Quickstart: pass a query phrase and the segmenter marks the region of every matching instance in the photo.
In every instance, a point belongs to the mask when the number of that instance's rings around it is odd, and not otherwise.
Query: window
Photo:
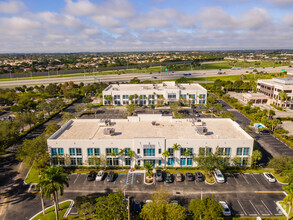
[[[113,165],[115,166],[119,166],[119,159],[117,158],[113,158]]]
[[[106,155],[109,156],[111,154],[112,150],[111,148],[106,148]]]
[[[181,158],[180,160],[180,164],[181,166],[185,166],[186,164],[186,158]]]
[[[162,165],[162,161],[160,159],[158,162],[159,167],[160,166]]]
[[[249,148],[244,148],[243,155],[249,155]]]
[[[120,95],[114,95],[114,99],[120,99]]]
[[[161,149],[162,148],[158,149],[158,154],[161,154]]]
[[[137,154],[140,154],[140,149],[137,149]]]
[[[201,94],[200,93],[199,98],[204,99],[205,99],[205,94]]]
[[[100,156],[100,149],[98,148],[94,148],[94,155],[96,156]]]
[[[131,159],[129,158],[125,158],[125,165],[128,166],[129,165],[130,167],[131,163]]]
[[[170,153],[170,156],[174,156],[174,149],[172,148],[168,148],[168,152]]]
[[[242,158],[242,165],[244,166],[248,165],[248,158]]]
[[[88,153],[88,156],[93,156],[93,148],[89,148],[87,149]]]
[[[59,165],[65,165],[65,161],[64,158],[59,158]]]
[[[190,94],[189,97],[191,99],[195,99],[195,94]]]
[[[51,150],[51,154],[52,156],[56,156],[57,154],[57,148],[52,148]]]
[[[243,148],[237,148],[237,153],[235,154],[239,155],[242,155]]]
[[[115,154],[118,155],[118,148],[113,148],[113,152],[117,153]]]
[[[64,152],[63,148],[58,148],[58,155],[63,156],[64,156]]]
[[[168,166],[173,166],[174,164],[174,158],[168,158]]]
[[[57,159],[56,157],[52,159],[53,166],[54,165],[58,165],[58,157]]]
[[[82,158],[77,158],[77,165],[82,165]]]
[[[212,153],[212,148],[206,147],[204,148],[199,148],[199,154],[202,155],[209,155],[207,154]]]
[[[94,165],[94,161],[93,158],[89,158],[88,161],[88,165]]]
[[[138,166],[140,166],[141,162],[140,164],[140,160],[137,161]]]
[[[186,151],[186,148],[180,148],[180,155],[183,156],[184,156],[184,152]]]
[[[80,148],[76,148],[76,155],[78,156],[82,156],[82,149]]]
[[[129,101],[123,101],[123,105],[129,104]]]
[[[76,158],[71,158],[71,166],[76,166]]]
[[[112,158],[107,158],[107,165],[111,166],[112,164]]]
[[[187,158],[187,164],[188,166],[192,166],[193,165],[193,161],[192,158]]]
[[[144,156],[155,156],[155,149],[144,149]]]
[[[114,101],[114,104],[117,105],[121,105],[121,102],[119,101]]]
[[[75,148],[69,148],[69,152],[70,156],[75,156],[76,155],[75,152]]]
[[[225,148],[224,155],[226,156],[230,156],[231,148]]]
[[[129,97],[129,95],[123,95],[123,99],[128,99]]]
[[[132,149],[128,148],[125,148],[125,156],[128,156],[128,152]]]
[[[186,99],[187,95],[186,97],[186,94],[182,94],[181,97]]]
[[[168,95],[168,99],[176,99],[176,93],[169,93]]]

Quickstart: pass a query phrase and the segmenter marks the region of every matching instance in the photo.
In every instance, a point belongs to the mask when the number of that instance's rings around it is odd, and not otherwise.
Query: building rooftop
[[[138,91],[157,90],[174,89],[189,90],[205,90],[203,91],[207,90],[198,84],[175,84],[175,82],[163,82],[165,83],[157,84],[112,84],[107,87],[104,91]]]
[[[262,93],[256,92],[258,93],[244,93],[242,94],[248,97],[255,98],[270,98],[268,96]]]
[[[288,85],[293,85],[293,78],[291,77],[284,77],[286,78],[281,78],[265,79],[260,79],[257,81],[262,81],[260,82],[276,85],[283,85],[281,86]]]
[[[242,130],[238,124],[230,119],[203,119],[204,125],[208,130],[207,134],[201,136],[196,130],[197,127],[204,127],[199,125],[203,122],[196,122],[196,126],[192,124],[191,119],[174,119],[170,116],[164,116],[156,114],[157,115],[141,115],[133,117],[128,117],[128,119],[112,119],[110,125],[107,123],[103,125],[99,119],[72,119],[48,139],[55,140],[90,140],[123,139],[144,138],[142,137],[153,138],[160,137],[168,139],[252,139],[247,133]],[[115,130],[114,134],[112,135],[105,133],[106,128],[114,128]]]

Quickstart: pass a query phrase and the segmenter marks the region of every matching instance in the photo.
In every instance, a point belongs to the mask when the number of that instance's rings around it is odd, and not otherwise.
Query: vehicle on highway
[[[140,213],[141,211],[141,202],[139,201],[134,201],[133,210],[133,211],[136,215]]]
[[[263,174],[266,179],[270,182],[276,182],[276,179],[271,173],[265,172]]]
[[[151,74],[152,74],[152,72],[148,73]]]
[[[222,206],[224,208],[223,215],[226,216],[231,216],[231,211],[228,205],[225,201],[219,201],[219,202]]]
[[[150,200],[146,200],[145,204],[146,203],[147,204],[148,203],[152,203],[154,201]]]
[[[156,79],[158,78],[154,76],[152,78]]]
[[[216,73],[220,75],[223,73],[221,72]]]
[[[246,73],[249,73],[249,71],[246,71]]]
[[[186,76],[190,76],[192,74],[190,73],[185,73],[182,75]]]
[[[195,180],[198,182],[203,182],[205,180],[205,176],[200,172],[195,172],[194,177],[195,175]]]
[[[215,169],[214,171],[214,175],[216,179],[217,182],[220,183],[224,183],[225,181],[224,175],[222,173],[219,169]]]
[[[156,176],[154,177],[156,177],[156,181],[158,182],[162,182],[163,180],[163,174],[161,170],[157,170],[156,172]]]
[[[97,175],[96,177],[96,181],[102,181],[104,177],[105,173],[103,170],[100,170]]]
[[[186,176],[186,180],[189,181],[193,181],[194,179],[193,178],[193,174],[189,172],[188,172],[184,175]]]
[[[183,180],[183,175],[180,173],[176,173],[175,180],[178,182],[182,182]]]
[[[171,173],[167,172],[166,174],[166,178],[165,179],[166,183],[172,183],[173,182],[173,178]]]
[[[96,177],[96,172],[94,171],[92,171],[88,174],[87,179],[89,181],[94,181]]]
[[[114,177],[115,173],[112,171],[110,171],[107,177],[107,182],[113,182],[114,181]]]

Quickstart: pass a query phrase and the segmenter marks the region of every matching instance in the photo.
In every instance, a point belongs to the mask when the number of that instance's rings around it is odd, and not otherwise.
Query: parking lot
[[[281,200],[285,197],[280,183],[270,183],[262,174],[254,173],[236,174],[238,173],[225,173],[226,183],[218,183],[211,185],[204,182],[188,181],[184,180],[181,182],[166,183],[165,181],[161,182],[155,182],[151,185],[144,184],[144,173],[135,173],[131,174],[125,173],[116,173],[113,182],[107,182],[106,177],[101,181],[87,181],[87,174],[71,174],[69,183],[70,187],[64,190],[65,192],[86,194],[105,193],[121,190],[132,197],[137,200],[144,201],[151,198],[151,193],[158,188],[167,188],[172,194],[174,199],[178,200],[180,204],[188,207],[188,204],[192,199],[209,196],[213,195],[216,200],[221,201],[226,201],[229,205],[234,216],[279,216],[283,215],[281,211],[276,204],[276,202]]]

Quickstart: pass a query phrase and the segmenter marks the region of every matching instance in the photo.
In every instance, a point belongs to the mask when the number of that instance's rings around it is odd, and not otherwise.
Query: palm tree
[[[187,156],[191,156],[191,151],[190,153],[188,149],[187,148],[185,152],[184,150],[184,156],[189,157]]]
[[[174,146],[173,147],[174,155],[176,151],[180,151],[179,150],[181,146],[182,145],[180,145],[176,143],[172,145]],[[175,156],[176,156],[176,155],[175,154]]]
[[[120,149],[119,154],[120,157],[122,157],[122,167],[123,165],[123,159],[125,156],[125,149]]]
[[[290,218],[291,211],[293,203],[293,184],[289,184],[291,185],[285,186],[283,187],[286,192],[287,192],[287,196],[283,199],[284,203],[286,203],[286,205],[289,205],[288,213],[287,218],[287,220],[291,219]]]
[[[152,176],[152,174],[151,170],[153,169],[153,164],[150,162],[145,162],[144,165],[144,169],[145,169],[148,176]]]
[[[118,155],[116,151],[112,151],[110,154],[110,156],[115,157],[115,159]],[[113,158],[112,160],[112,165],[113,163]]]
[[[132,159],[135,155],[134,151],[130,150],[128,152],[128,156],[131,160],[132,161]],[[130,163],[130,168],[131,166],[131,164],[133,163]]]
[[[165,168],[167,163],[166,158],[170,156],[170,152],[168,150],[164,150],[164,152],[162,154],[163,158],[164,156],[165,161],[164,168]]]
[[[41,171],[41,175],[39,184],[37,186],[38,189],[41,189],[41,196],[45,195],[48,199],[52,198],[55,208],[56,220],[58,220],[59,219],[58,214],[59,207],[58,206],[59,203],[58,198],[58,193],[63,196],[64,189],[64,185],[68,187],[69,183],[68,184],[69,179],[67,175],[63,174],[63,169],[60,167],[56,167],[52,166],[47,169]]]

